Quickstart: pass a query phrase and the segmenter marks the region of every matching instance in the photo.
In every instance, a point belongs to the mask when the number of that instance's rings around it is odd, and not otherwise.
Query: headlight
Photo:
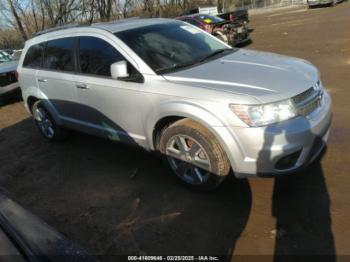
[[[231,104],[230,109],[245,123],[250,126],[254,126],[254,127],[267,125],[270,124],[286,120],[297,116],[297,113],[291,99],[286,100],[274,103],[262,105],[239,105]]]

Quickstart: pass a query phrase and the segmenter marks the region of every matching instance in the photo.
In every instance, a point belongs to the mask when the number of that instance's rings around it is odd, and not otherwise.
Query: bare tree
[[[104,21],[109,21],[111,17],[112,13],[112,9],[113,1],[111,0],[97,0],[97,6],[99,15],[101,20]]]
[[[24,41],[35,32],[59,25],[71,23],[92,23],[96,21],[108,21],[132,16],[155,17],[174,17],[179,15],[189,8],[204,5],[217,5],[221,9],[223,6],[238,0],[24,0],[0,0],[0,12],[12,28],[16,30]],[[4,31],[0,31],[0,37],[3,32]]]
[[[13,16],[14,17],[17,24],[17,26],[21,34],[23,39],[26,40],[28,39],[26,32],[24,29],[23,25],[20,18],[19,17],[14,5],[13,1],[11,0],[7,0],[8,4],[10,8],[10,10]]]
[[[36,7],[34,3],[34,0],[31,0],[31,10],[34,21],[35,29],[36,32],[39,31],[38,20],[37,21],[36,9],[35,11]]]
[[[128,13],[130,9],[134,6],[135,3],[131,0],[124,0],[124,2],[122,3],[118,2],[120,3],[118,4],[123,6],[120,8],[120,10],[123,16],[123,18],[127,18],[128,17]]]

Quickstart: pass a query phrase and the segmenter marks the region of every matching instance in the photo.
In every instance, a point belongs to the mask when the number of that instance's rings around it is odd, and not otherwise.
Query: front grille
[[[293,97],[292,99],[295,104],[298,104],[312,96],[315,91],[313,87],[310,88],[302,93],[299,94]]]
[[[321,99],[322,98],[318,97],[316,99],[305,105],[305,106],[298,109],[300,115],[305,116],[309,115],[311,113],[318,108],[321,104]]]
[[[305,91],[293,97],[292,100],[300,115],[305,116],[309,115],[311,113],[319,107],[321,106],[322,96],[322,91],[318,90],[316,90],[312,87]]]
[[[17,82],[15,72],[10,72],[6,73],[0,74],[0,87],[6,86],[11,84]]]

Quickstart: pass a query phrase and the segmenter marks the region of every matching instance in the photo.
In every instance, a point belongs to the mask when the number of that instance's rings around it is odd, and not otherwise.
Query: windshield
[[[0,63],[12,61],[11,54],[10,56],[7,52],[1,51],[0,52]]]
[[[128,45],[142,59],[158,74],[160,74],[173,71],[177,69],[203,62],[207,58],[211,57],[224,51],[228,51],[233,50],[224,44],[212,37],[204,33],[199,29],[182,22],[172,22],[153,25],[128,30],[115,33],[115,35]]]

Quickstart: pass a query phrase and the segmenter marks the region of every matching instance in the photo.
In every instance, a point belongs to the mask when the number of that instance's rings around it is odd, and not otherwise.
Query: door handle
[[[41,78],[40,79],[39,77],[38,82],[47,82],[47,79]]]
[[[77,83],[76,86],[76,88],[83,89],[89,89],[86,84],[82,83]]]

